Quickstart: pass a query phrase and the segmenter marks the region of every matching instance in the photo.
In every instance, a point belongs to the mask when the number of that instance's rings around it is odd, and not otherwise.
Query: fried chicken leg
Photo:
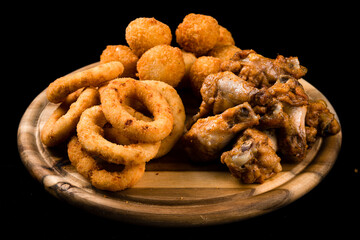
[[[220,156],[222,150],[235,136],[239,132],[247,128],[259,124],[259,116],[255,114],[250,105],[247,102],[228,109],[221,114],[199,119],[183,137],[183,141],[184,148],[192,160],[199,162],[203,162],[215,160]]]

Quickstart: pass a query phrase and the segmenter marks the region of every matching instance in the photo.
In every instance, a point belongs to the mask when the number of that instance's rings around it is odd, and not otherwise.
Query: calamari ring
[[[136,80],[129,78],[120,78],[110,82],[100,93],[100,98],[104,114],[113,127],[121,129],[126,136],[132,139],[139,140],[143,142],[153,142],[160,141],[169,135],[173,127],[173,116],[169,105],[165,98],[157,91],[148,85]],[[137,119],[126,110],[126,99],[134,97],[141,101],[154,117],[153,121],[149,122]]]
[[[81,89],[69,95],[65,100],[52,114],[43,127],[41,131],[40,136],[42,143],[49,147],[57,145],[63,142],[71,136],[75,132],[77,124],[83,111],[92,106],[99,104],[99,94],[97,89],[93,88],[86,88],[85,90]]]
[[[160,141],[151,143],[141,143],[125,145],[122,145],[110,142],[103,137],[104,132],[103,127],[107,122],[100,105],[96,105],[84,111],[81,116],[77,126],[77,132],[79,140],[85,150],[91,154],[111,163],[128,165],[131,164],[139,164],[147,162],[156,156],[160,146]]]
[[[142,82],[152,87],[158,91],[165,98],[169,105],[174,119],[173,124],[173,129],[170,134],[166,138],[161,141],[161,145],[159,150],[155,158],[158,158],[168,153],[179,139],[183,135],[184,131],[185,120],[186,118],[184,106],[180,97],[177,92],[173,87],[166,83],[161,81],[149,80],[144,80]]]
[[[66,96],[80,88],[87,87],[97,87],[106,82],[116,78],[123,73],[124,69],[123,64],[118,61],[114,61],[102,64],[95,67],[79,72],[71,74],[61,77],[57,79],[49,85],[46,92],[47,98],[50,102],[59,103],[63,101],[66,97]]]
[[[123,169],[121,169],[117,166],[110,164],[103,163],[96,159],[96,160],[92,157],[83,149],[81,144],[76,136],[73,136],[68,144],[68,153],[69,159],[73,165],[79,173],[90,181],[93,186],[97,188],[102,190],[115,191],[120,191],[131,187],[137,183],[143,175],[145,170],[145,162],[138,165],[125,165]]]

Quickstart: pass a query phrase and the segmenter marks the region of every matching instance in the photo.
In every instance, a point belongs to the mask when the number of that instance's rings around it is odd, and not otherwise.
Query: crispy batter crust
[[[139,57],[145,52],[149,49],[157,45],[165,44],[170,45],[172,39],[172,35],[169,26],[159,21],[154,18],[137,18],[129,23],[126,29],[125,33],[125,37],[128,44],[134,53]]]
[[[57,79],[48,86],[46,93],[47,97],[49,101],[55,103],[59,103],[63,101],[66,97],[66,96],[80,88],[92,86],[92,87],[96,87],[108,81],[116,78],[123,73],[124,67],[122,63],[118,61],[112,61],[112,62],[101,64],[95,67],[79,72],[64,76]]]
[[[220,33],[219,26],[217,20],[210,16],[199,14],[190,13],[184,18],[182,23],[178,25],[175,33],[177,42],[185,51],[192,52],[197,56],[200,56],[205,54],[215,46],[218,41]]]
[[[108,45],[104,50],[101,55],[100,58],[100,63],[105,63],[113,61],[119,61],[123,64],[124,68],[124,70],[122,74],[121,73],[121,77],[135,77],[136,71],[136,66],[138,59],[138,57],[132,52],[130,48],[124,45]]]
[[[81,144],[76,136],[73,136],[68,144],[68,153],[69,159],[78,172],[83,176],[89,180],[93,186],[99,189],[111,191],[119,191],[131,187],[137,183],[143,175],[145,170],[145,162],[137,165],[127,165],[120,171],[121,167],[115,165],[107,164],[95,159],[88,153],[83,149]]]
[[[107,121],[103,113],[101,106],[94,106],[84,111],[77,126],[77,132],[79,140],[85,150],[90,153],[101,158],[102,159],[111,163],[128,165],[135,164],[140,164],[148,161],[155,157],[160,146],[160,141],[149,143],[141,143],[125,145],[116,144],[109,141],[103,137],[104,133],[103,127]]]
[[[111,81],[107,86],[100,91],[101,102],[106,119],[110,122],[113,127],[121,129],[125,135],[132,139],[136,139],[145,142],[153,142],[160,141],[169,135],[172,130],[173,124],[173,117],[168,103],[160,93],[151,87],[139,81],[129,78],[123,78]],[[126,99],[134,97],[141,101],[154,117],[154,120],[150,122],[139,120],[127,111]]]
[[[48,146],[54,146],[59,144],[65,141],[75,132],[76,126],[78,122],[83,111],[90,107],[94,105],[99,104],[99,95],[98,91],[94,88],[88,88],[83,91],[77,91],[71,94],[67,98],[53,113],[43,127],[40,135],[42,143]]]
[[[143,54],[139,60],[137,64],[137,68],[139,75],[139,80],[156,80],[165,82],[169,84],[174,87],[176,87],[184,76],[185,74],[185,65],[182,52],[179,48],[166,45],[159,45],[150,49]]]
[[[155,158],[158,158],[168,153],[176,143],[183,134],[184,132],[185,118],[186,118],[184,106],[180,97],[175,89],[169,85],[163,82],[159,81],[155,81],[145,80],[144,83],[149,85],[161,93],[169,104],[174,119],[173,124],[173,128],[170,134],[166,138],[161,141],[161,145],[159,150]]]

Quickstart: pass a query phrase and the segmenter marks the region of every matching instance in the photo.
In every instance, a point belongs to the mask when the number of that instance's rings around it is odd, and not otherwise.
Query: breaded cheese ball
[[[178,85],[185,73],[185,65],[182,52],[179,48],[166,45],[159,45],[152,48],[147,51],[142,55],[137,63],[137,67],[138,75],[140,80],[156,80],[165,82],[174,87]]]
[[[235,45],[235,42],[230,31],[224,27],[220,25],[219,32],[219,36],[218,40],[216,44],[216,46],[223,45]]]
[[[122,73],[121,77],[135,77],[136,71],[136,66],[138,59],[138,57],[133,53],[129,47],[122,45],[108,45],[104,51],[102,53],[100,57],[100,63],[104,63],[114,61],[119,61],[123,64],[124,68],[124,72]]]
[[[126,29],[125,34],[125,38],[128,44],[134,53],[139,57],[145,52],[149,49],[157,45],[165,44],[170,45],[172,40],[172,35],[169,26],[159,21],[154,18],[137,18],[129,23]]]
[[[192,14],[188,14],[178,26],[175,33],[177,43],[186,51],[194,53],[197,57],[205,54],[215,46],[218,40],[220,32],[219,27],[217,20],[210,16],[199,14],[190,13]]]
[[[216,45],[213,49],[208,52],[208,55],[214,57],[220,58],[222,60],[230,60],[230,58],[232,58],[236,52],[241,51],[241,49],[233,45]]]
[[[195,62],[192,64],[189,75],[191,88],[193,92],[196,96],[201,96],[200,94],[200,90],[204,81],[204,80],[209,74],[216,73],[221,71],[221,63],[222,61],[218,58],[213,57],[209,56],[203,56],[198,58],[197,58]]]

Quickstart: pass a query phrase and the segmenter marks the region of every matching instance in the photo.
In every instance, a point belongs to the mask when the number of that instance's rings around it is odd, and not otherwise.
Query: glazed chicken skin
[[[199,119],[183,137],[182,141],[184,148],[192,160],[198,162],[206,162],[218,159],[219,158],[224,147],[241,131],[247,128],[259,124],[259,116],[255,114],[250,105],[247,102],[228,109],[222,113],[217,115]]]
[[[312,128],[316,129],[319,135],[324,136],[330,134],[335,134],[339,132],[340,130],[340,124],[335,118],[334,114],[331,113],[327,107],[326,102],[322,100],[318,100],[316,101],[310,101],[308,108],[308,110],[306,116],[306,125]]]
[[[194,122],[199,118],[208,116],[210,114],[217,114],[221,113],[227,109],[246,102],[251,102],[254,97],[260,90],[256,88],[251,84],[237,76],[234,73],[227,71],[208,75],[205,79],[201,88],[202,102],[200,106],[199,113],[192,118]]]
[[[261,93],[257,95],[257,103],[265,106],[266,110],[265,114],[261,115],[259,129],[278,129],[278,134],[277,134],[280,150],[280,151],[287,160],[295,162],[300,162],[306,155],[308,146],[307,144],[305,120],[306,112],[307,114],[308,97],[302,85],[298,81],[298,80],[289,76],[281,76],[274,85],[266,89]]]
[[[280,151],[287,161],[298,162],[302,161],[305,158],[308,148],[306,135],[305,120],[307,109],[307,105],[299,106],[291,106],[285,103],[284,111],[288,116],[288,120],[284,122],[284,126],[278,129],[278,133],[277,137]]]
[[[280,157],[287,161],[298,163],[306,157],[310,145],[314,143],[319,135],[334,134],[340,131],[340,125],[327,107],[324,101],[314,101],[310,100],[303,86],[298,80],[307,73],[307,69],[300,65],[297,57],[286,58],[280,55],[275,59],[266,58],[251,50],[243,50],[238,52],[229,60],[224,60],[221,65],[221,72],[210,74],[205,78],[200,91],[202,100],[198,113],[188,122],[187,129],[191,128],[183,137],[183,141],[186,151],[192,160],[205,162],[221,158],[221,162],[227,165],[232,174],[246,183],[261,183],[281,171]],[[234,110],[244,105],[250,114],[239,114],[254,116],[240,120]],[[224,152],[225,146],[227,150],[230,142],[235,139],[240,133],[240,137],[231,150]],[[275,133],[272,138],[268,136],[267,131]],[[278,148],[274,147],[274,139],[276,140]],[[233,128],[236,124],[240,127]]]
[[[224,152],[221,156],[221,162],[226,164],[233,176],[240,179],[245,183],[262,183],[266,180],[282,170],[282,167],[280,163],[280,158],[276,153],[276,143],[266,134],[256,129],[249,128],[246,129],[230,151]]]
[[[276,59],[267,58],[257,53],[253,50],[242,50],[234,54],[234,55],[231,59],[222,63],[221,67],[222,71],[229,71],[233,72],[243,79],[249,82],[254,84],[258,88],[271,86],[281,75],[288,75],[297,79],[301,78],[307,73],[307,69],[299,64],[299,61],[297,57],[289,57],[287,58],[279,54]]]

